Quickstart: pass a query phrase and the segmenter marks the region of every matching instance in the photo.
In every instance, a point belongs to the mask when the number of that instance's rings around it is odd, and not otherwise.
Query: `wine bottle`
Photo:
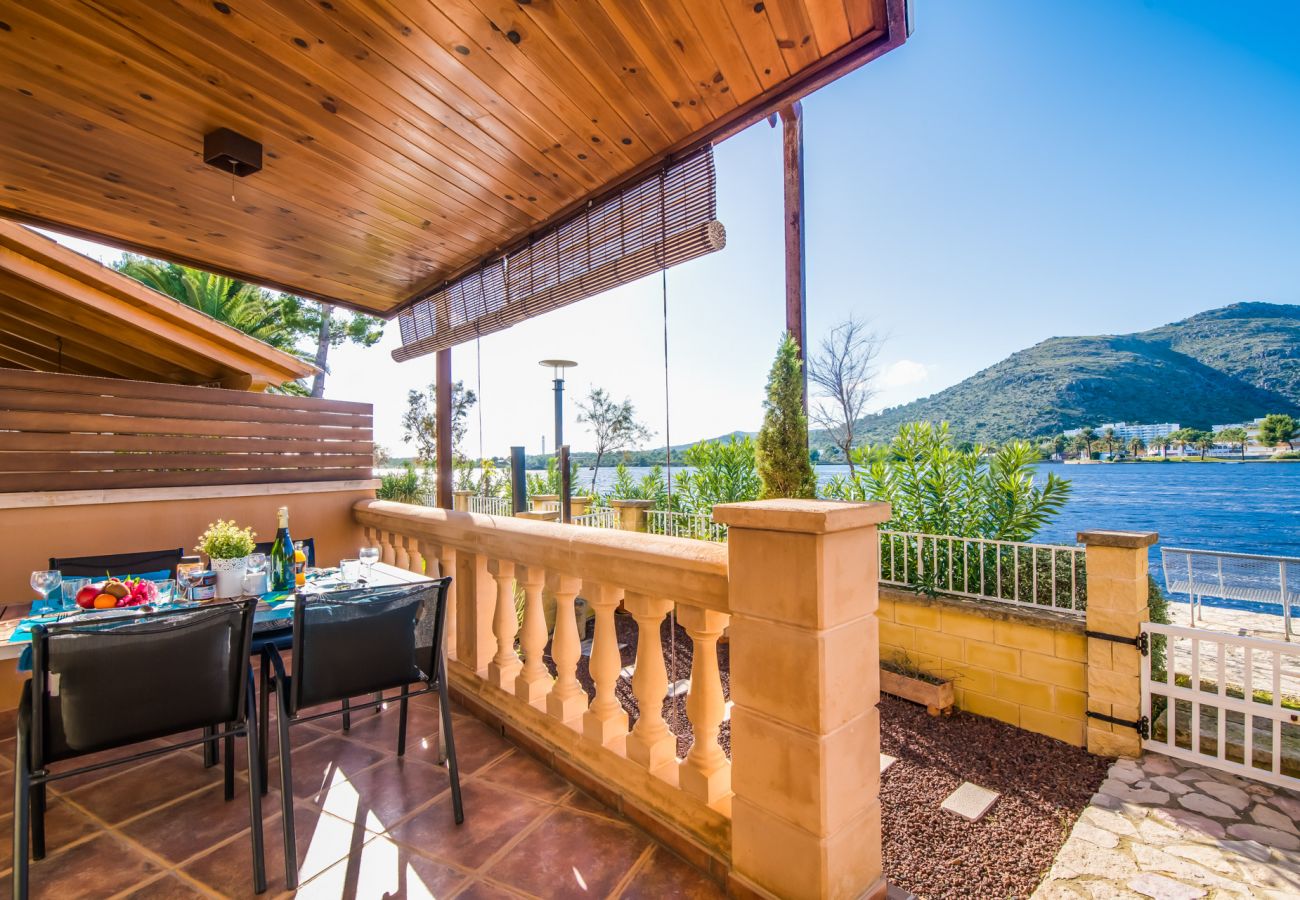
[[[296,584],[295,571],[295,548],[289,532],[287,506],[278,509],[278,530],[271,551],[271,589],[278,592],[294,590]]]

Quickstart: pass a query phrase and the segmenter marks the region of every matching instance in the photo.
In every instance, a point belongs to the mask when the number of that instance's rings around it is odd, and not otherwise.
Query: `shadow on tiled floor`
[[[337,720],[294,727],[295,810],[300,866],[299,896],[316,898],[485,897],[720,897],[715,883],[476,719],[458,713],[455,721],[466,813],[464,825],[454,825],[446,769],[435,764],[434,742],[438,726],[437,699],[428,695],[412,702],[407,756],[396,759],[396,710],[357,713],[350,734],[342,735]],[[220,768],[204,769],[196,749],[51,785],[47,826],[48,856],[31,867],[32,896],[164,898],[252,896],[247,796],[242,745],[236,800],[223,801]],[[285,894],[274,734],[271,790],[263,805],[269,898]],[[12,814],[0,817],[0,893],[10,891]],[[12,798],[13,737],[0,742],[0,791]],[[1,734],[13,735],[11,721],[0,720]]]

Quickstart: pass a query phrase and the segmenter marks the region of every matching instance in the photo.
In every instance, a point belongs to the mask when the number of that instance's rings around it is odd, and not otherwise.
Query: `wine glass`
[[[367,580],[373,577],[373,567],[380,559],[381,554],[379,547],[362,547],[359,552],[359,560],[366,566],[367,572]]]
[[[30,582],[31,587],[42,595],[43,607],[48,608],[50,595],[59,588],[62,582],[61,572],[54,570],[37,570],[32,572]]]
[[[250,595],[264,593],[266,588],[265,577],[269,563],[266,553],[256,552],[249,555],[246,560],[246,572],[243,582],[243,593]]]

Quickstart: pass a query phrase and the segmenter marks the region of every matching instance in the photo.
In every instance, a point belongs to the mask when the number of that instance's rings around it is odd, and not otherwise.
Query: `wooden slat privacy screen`
[[[403,345],[392,353],[401,362],[506,328],[514,324],[724,247],[726,230],[716,219],[716,178],[712,148],[707,146],[589,207],[562,224],[532,239],[528,244],[460,278],[401,312],[397,317]]]
[[[0,369],[0,493],[302,482],[365,479],[373,477],[372,407],[368,404],[283,396],[210,388]]]

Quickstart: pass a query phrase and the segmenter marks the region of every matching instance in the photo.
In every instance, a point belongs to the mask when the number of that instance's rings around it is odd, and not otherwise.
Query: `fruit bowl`
[[[77,606],[82,609],[108,609],[138,606],[155,602],[158,597],[157,586],[151,581],[138,578],[117,579],[111,577],[105,581],[89,584],[78,591],[75,600]]]

